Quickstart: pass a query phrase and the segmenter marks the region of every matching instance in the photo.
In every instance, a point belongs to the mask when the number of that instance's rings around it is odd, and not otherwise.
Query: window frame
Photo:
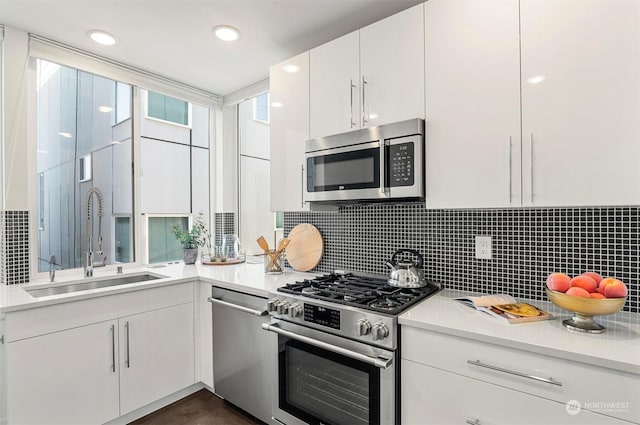
[[[154,263],[150,263],[149,250],[149,224],[150,218],[188,218],[188,229],[191,229],[194,223],[194,213],[145,213],[144,216],[144,222],[143,227],[144,235],[144,244],[142,247],[145,264],[170,264],[179,263],[181,259],[177,260],[165,261]]]

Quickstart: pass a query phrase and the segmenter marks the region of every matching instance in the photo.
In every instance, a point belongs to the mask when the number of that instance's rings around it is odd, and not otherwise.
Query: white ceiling
[[[45,37],[174,79],[219,95],[225,95],[268,77],[269,66],[416,4],[423,0],[136,0],[0,0],[0,23]],[[221,24],[232,25],[241,31],[241,38],[234,43],[220,41],[212,34],[212,27]],[[101,29],[115,35],[119,43],[113,46],[100,46],[92,42],[85,33],[92,29]]]

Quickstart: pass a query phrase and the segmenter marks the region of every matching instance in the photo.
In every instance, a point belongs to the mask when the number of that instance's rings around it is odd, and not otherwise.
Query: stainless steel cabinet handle
[[[276,325],[274,325],[267,323],[262,323],[262,329],[273,332],[287,337],[296,340],[336,353],[358,360],[377,367],[381,369],[388,369],[392,364],[394,360],[377,357],[371,357],[364,354],[358,353],[348,349],[301,335],[282,329]]]
[[[512,201],[512,138],[513,137],[509,136],[509,147],[508,145],[509,153],[508,162],[509,172],[509,180],[508,184],[509,190],[509,202],[511,205]]]
[[[128,320],[125,324],[126,338],[126,357],[125,364],[128,369],[130,366],[130,340],[129,335],[130,337],[130,330],[129,323]]]
[[[479,419],[472,420],[468,419],[466,420],[466,424],[473,425],[481,425]]]
[[[533,134],[531,131],[530,136],[530,200],[532,204],[534,200],[534,141]]]
[[[115,346],[115,325],[111,325],[110,329],[111,337],[112,358],[111,369],[114,374],[115,372],[116,361]]]
[[[350,89],[349,87],[350,95],[350,128],[354,128],[357,124],[354,122],[353,105],[353,89],[357,86],[353,84],[353,80],[351,78],[350,80]]]
[[[560,386],[564,385],[561,382],[557,381],[552,378],[545,378],[527,374],[502,368],[497,366],[491,365],[484,363],[479,360],[467,360],[467,363],[473,365],[494,370],[501,372],[518,376],[554,385]]]
[[[368,121],[366,118],[366,106],[365,108],[366,102],[366,96],[365,94],[367,82],[364,75],[362,77],[362,126],[365,127]]]
[[[264,316],[268,315],[268,311],[264,310],[260,311],[224,301],[216,298],[208,297],[208,301],[213,304],[217,304],[250,314],[257,316]]]

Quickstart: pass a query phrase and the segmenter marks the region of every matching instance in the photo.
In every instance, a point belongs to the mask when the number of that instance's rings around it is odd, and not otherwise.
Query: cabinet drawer
[[[568,408],[566,404],[548,400],[506,388],[406,360],[402,360],[402,389],[401,416],[403,424],[422,425],[446,425],[450,424],[461,425],[468,423],[482,425],[525,424],[563,424],[590,425],[621,424],[628,423],[611,417],[582,410]]]
[[[542,397],[564,403],[570,400],[578,400],[584,408],[598,412],[637,422],[640,415],[640,376],[634,374],[577,362],[522,351],[435,332],[402,327],[402,358],[418,363]]]

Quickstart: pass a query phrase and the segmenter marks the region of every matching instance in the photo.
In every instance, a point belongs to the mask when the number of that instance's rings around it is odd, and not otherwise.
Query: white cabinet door
[[[355,31],[311,50],[310,57],[310,138],[322,137],[357,129],[361,127],[360,91],[359,32]]]
[[[520,105],[518,0],[431,0],[425,3],[426,53],[426,178],[425,188],[427,208],[499,207],[520,205]]]
[[[194,360],[195,356],[193,303],[188,303],[121,318],[119,320],[120,348],[119,352],[120,364],[120,414],[123,415],[189,386],[195,382]]]
[[[309,139],[309,52],[306,52],[270,68],[270,94],[271,98],[270,115],[270,153],[271,157],[270,170],[271,183],[270,188],[270,205],[272,211],[295,211],[308,210],[308,206],[303,203],[303,174],[305,141]]]
[[[7,418],[9,424],[97,424],[106,422],[119,416],[117,353],[118,325],[116,321],[108,321],[8,343],[6,347],[7,364],[11,366],[7,369]]]
[[[539,206],[586,205],[624,205],[640,203],[640,168],[638,164],[640,156],[640,53],[640,3],[636,0],[601,1],[542,0],[521,0],[522,81],[523,187],[524,204]]]
[[[604,424],[621,425],[628,422],[619,420],[603,415],[581,410],[572,409],[565,404],[549,400],[445,371],[402,359],[401,395],[401,416],[402,424],[410,424],[423,425],[427,424],[454,425],[469,423],[486,425],[523,424],[556,424],[597,425]]]
[[[360,62],[362,111],[363,118],[362,127],[370,127],[402,120],[425,117],[425,112],[424,21],[423,3],[360,29]]]

